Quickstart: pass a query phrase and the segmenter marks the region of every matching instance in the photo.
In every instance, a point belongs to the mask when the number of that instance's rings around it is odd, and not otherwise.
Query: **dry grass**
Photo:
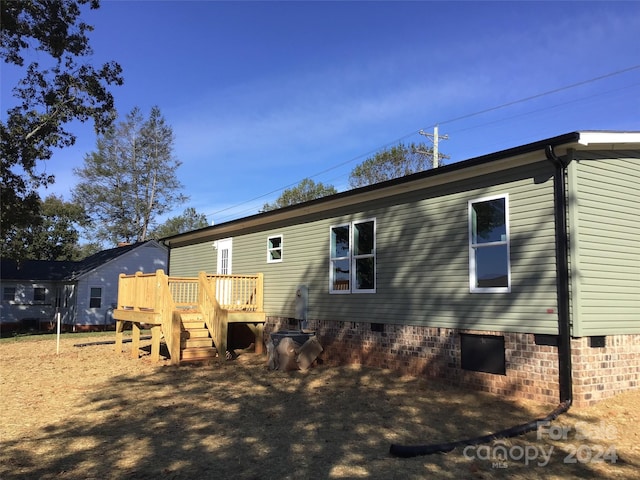
[[[441,478],[445,479],[542,478],[637,478],[640,456],[638,431],[640,394],[637,390],[587,409],[573,408],[553,425],[568,427],[567,439],[555,441],[544,434],[540,440],[535,432],[466,452],[459,448],[450,453],[403,459],[388,455],[390,443],[421,444],[452,441],[482,435],[546,415],[553,406],[504,400],[493,396],[450,388],[424,379],[399,376],[389,371],[355,367],[317,367],[304,372],[267,371],[264,358],[247,353],[224,365],[181,366],[153,365],[145,357],[134,361],[128,353],[115,354],[112,345],[73,347],[76,342],[93,340],[65,336],[58,356],[54,337],[35,337],[28,341],[0,341],[0,365],[3,420],[0,430],[0,479],[179,479],[218,478],[250,479],[365,478]],[[539,466],[540,458],[527,462],[509,457],[505,462],[484,457],[501,445],[511,454],[554,449],[547,466]],[[615,447],[617,462],[585,462],[601,447]],[[589,426],[586,439],[575,438],[578,425]],[[573,448],[579,453],[576,463],[565,463]]]

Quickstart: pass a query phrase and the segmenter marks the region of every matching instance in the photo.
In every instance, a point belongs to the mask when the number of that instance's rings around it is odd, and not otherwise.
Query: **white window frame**
[[[284,240],[283,238],[283,234],[279,234],[277,235],[272,235],[267,238],[267,263],[279,263],[283,261],[284,250],[283,245]],[[274,239],[279,237],[280,241],[279,247],[272,247],[271,244],[272,239]],[[280,254],[280,258],[273,258],[272,253],[278,250]]]
[[[16,297],[17,289],[15,286],[9,287],[4,286],[6,287],[3,287],[3,301],[13,303],[16,301]]]
[[[377,243],[377,224],[375,217],[329,226],[329,294],[376,293],[377,285],[377,257],[376,253]],[[354,238],[355,226],[359,224],[367,223],[373,222],[373,247],[371,253],[358,255],[354,254]],[[374,266],[373,278],[374,286],[372,289],[359,289],[355,288],[357,275],[356,266],[358,260],[365,258],[373,258]],[[332,238],[333,230],[340,227],[349,227],[349,246],[347,256],[339,257],[332,257]],[[334,262],[348,260],[349,266],[349,289],[341,290],[334,289]]]
[[[95,286],[89,286],[89,305],[88,303],[89,308],[94,309],[98,309],[102,308],[104,302],[103,301],[103,296],[104,290],[102,286],[93,285]],[[97,297],[92,296],[92,290],[94,289],[99,289],[100,291],[100,306],[96,307],[91,306],[92,300],[92,299],[99,298]]]
[[[469,287],[471,293],[511,293],[511,274],[510,249],[509,194],[499,194],[490,196],[475,199],[468,201],[468,223],[469,245]],[[473,205],[479,203],[485,202],[498,199],[504,199],[505,205],[505,238],[498,241],[482,243],[473,243]],[[477,271],[475,251],[479,248],[492,247],[496,246],[506,246],[507,276],[507,285],[498,287],[477,287]]]

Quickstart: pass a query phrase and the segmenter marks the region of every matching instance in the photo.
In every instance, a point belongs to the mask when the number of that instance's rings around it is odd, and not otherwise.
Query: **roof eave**
[[[468,177],[505,169],[539,160],[544,157],[544,149],[548,146],[552,146],[558,155],[564,155],[569,148],[595,148],[616,145],[640,144],[640,132],[618,132],[586,131],[584,132],[573,132],[458,162],[434,169],[347,191],[275,210],[261,213],[161,239],[161,242],[170,247],[196,243],[210,239],[223,238],[241,230],[263,226],[323,211],[368,201],[422,188],[440,183],[446,183]]]

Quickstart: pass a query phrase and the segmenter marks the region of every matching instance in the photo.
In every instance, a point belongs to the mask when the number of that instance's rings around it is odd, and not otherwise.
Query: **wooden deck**
[[[159,361],[161,340],[164,338],[172,364],[178,364],[182,361],[203,360],[216,357],[221,361],[226,358],[228,325],[232,323],[245,323],[255,335],[255,353],[263,353],[263,329],[266,317],[263,307],[263,275],[259,273],[254,275],[211,275],[201,272],[197,278],[167,276],[161,269],[152,274],[137,273],[133,275],[120,274],[118,293],[118,303],[113,315],[116,322],[116,352],[122,352],[122,332],[129,321],[133,327],[132,354],[137,358],[139,353],[141,325],[150,325],[152,334],[151,357],[153,361]]]

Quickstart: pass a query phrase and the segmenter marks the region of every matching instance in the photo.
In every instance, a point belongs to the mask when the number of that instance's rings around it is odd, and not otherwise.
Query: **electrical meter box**
[[[295,319],[298,320],[301,331],[307,328],[308,300],[308,287],[305,285],[301,285],[296,288],[295,305]]]

